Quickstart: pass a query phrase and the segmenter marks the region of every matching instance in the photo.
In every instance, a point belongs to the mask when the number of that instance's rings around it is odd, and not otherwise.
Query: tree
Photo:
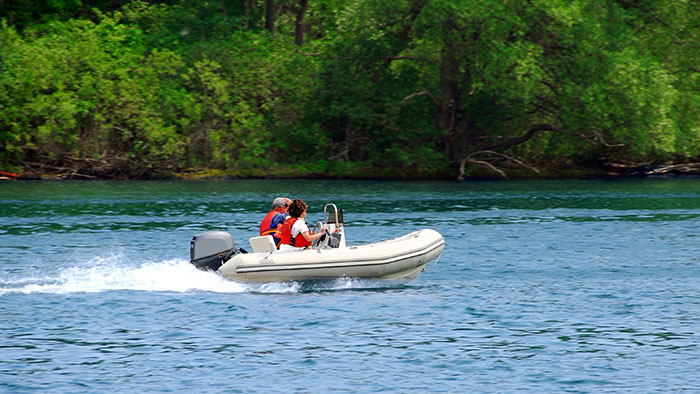
[[[304,26],[306,14],[308,8],[309,2],[308,0],[299,0],[299,5],[296,11],[295,30],[295,44],[298,46],[302,46],[304,41]]]
[[[555,166],[637,165],[641,163],[681,163],[700,156],[700,96],[697,92],[700,56],[695,47],[700,35],[700,13],[691,2],[662,0],[576,0],[429,0],[292,0],[259,2],[265,9],[265,29],[258,28],[257,0],[221,0],[213,2],[133,1],[118,11],[86,13],[88,4],[107,10],[122,4],[117,1],[82,1],[79,10],[65,8],[72,0],[38,4],[44,15],[24,14],[28,7],[5,9],[6,21],[0,28],[0,139],[4,146],[0,160],[15,165],[28,162],[137,176],[193,165],[235,169],[260,169],[282,164],[289,169],[371,168],[389,175],[397,168],[405,174],[452,174],[464,177],[476,170],[506,177],[523,168],[529,171]]]
[[[265,0],[265,27],[273,36],[276,32],[276,27],[275,23],[276,15],[276,8],[274,0]]]
[[[430,48],[435,70],[426,74],[440,75],[435,84],[405,97],[404,102],[423,96],[430,97],[436,107],[436,125],[445,137],[445,150],[448,160],[459,165],[460,176],[464,175],[467,165],[483,166],[505,177],[506,173],[495,164],[507,162],[533,169],[521,158],[538,159],[521,146],[538,139],[538,155],[544,159],[549,148],[560,155],[566,150],[576,153],[581,160],[599,159],[611,155],[634,158],[646,157],[670,149],[664,139],[658,137],[668,123],[673,100],[672,78],[659,62],[636,50],[636,39],[633,29],[624,25],[628,15],[614,4],[606,8],[593,3],[545,2],[510,2],[496,3],[435,1],[425,8],[419,20],[424,29],[415,36],[421,39],[421,47]],[[645,66],[645,74],[630,75],[629,70]],[[650,134],[657,135],[648,142]]]

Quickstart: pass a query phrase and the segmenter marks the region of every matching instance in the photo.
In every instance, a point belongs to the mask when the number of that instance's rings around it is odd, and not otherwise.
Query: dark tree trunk
[[[228,19],[228,14],[226,4],[226,0],[220,0],[221,7],[220,10],[226,19]]]
[[[248,29],[258,25],[260,17],[259,11],[256,0],[242,0],[243,13],[244,19],[244,28]]]
[[[298,46],[302,46],[304,41],[304,30],[305,18],[306,12],[308,8],[308,0],[300,0],[299,9],[298,7],[296,15],[295,36],[295,44]]]
[[[440,100],[442,105],[438,109],[438,114],[437,125],[438,129],[445,133],[445,148],[447,156],[451,160],[456,157],[457,131],[456,125],[457,113],[460,109],[461,104],[459,84],[459,79],[460,63],[456,52],[457,42],[455,42],[454,25],[453,21],[449,20],[445,24],[443,28],[443,46],[441,54],[440,69]]]
[[[250,21],[249,23],[250,17],[250,12],[248,0],[242,0],[242,7],[244,23],[244,28],[247,29],[250,27]]]
[[[225,37],[231,36],[230,35],[230,30],[229,19],[228,10],[226,4],[226,0],[220,0],[220,12],[222,13],[224,21],[225,21],[224,29],[224,33]]]
[[[244,24],[244,28],[249,30],[250,26],[250,13],[249,0],[243,0],[242,3],[243,8]]]
[[[276,12],[276,8],[274,0],[266,0],[266,9],[265,14],[266,12],[265,27],[273,36],[276,32],[275,22]]]

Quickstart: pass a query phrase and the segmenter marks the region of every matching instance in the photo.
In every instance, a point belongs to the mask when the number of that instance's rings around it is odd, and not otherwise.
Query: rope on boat
[[[441,255],[437,257],[431,265],[426,265],[423,269],[422,271],[424,272],[428,272],[428,271],[433,269],[437,264],[441,256]]]

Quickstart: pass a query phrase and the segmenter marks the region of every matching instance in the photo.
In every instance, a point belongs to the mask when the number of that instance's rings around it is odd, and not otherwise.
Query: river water
[[[3,182],[0,190],[0,393],[134,393],[138,392],[247,393],[560,393],[698,393],[700,384],[700,178],[674,179],[477,182],[280,181],[274,180],[160,182]],[[333,202],[344,209],[348,245],[379,241],[422,228],[432,228],[444,234],[447,246],[438,264],[408,284],[351,279],[247,285],[228,281],[215,274],[197,271],[188,264],[188,244],[193,234],[212,229],[228,230],[244,249],[277,194],[301,198],[309,204],[308,222],[321,221],[323,203]]]

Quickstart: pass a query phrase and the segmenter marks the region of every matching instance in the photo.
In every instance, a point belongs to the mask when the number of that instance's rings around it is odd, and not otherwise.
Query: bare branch
[[[603,137],[602,133],[599,131],[594,130],[590,132],[594,134],[596,142],[597,141],[604,146],[609,148],[618,147],[622,147],[626,145],[624,144],[611,144],[606,142]]]
[[[656,175],[665,174],[671,172],[675,172],[689,174],[700,174],[700,163],[688,163],[686,164],[682,164],[670,165],[658,168],[645,172],[645,175]]]
[[[432,100],[438,107],[442,108],[442,103],[433,95],[428,91],[427,90],[423,90],[423,91],[411,94],[403,98],[401,102],[401,105],[403,105],[408,101],[416,97],[421,96],[427,96],[432,99]]]
[[[482,151],[475,152],[469,155],[469,157],[473,157],[480,154],[488,154],[502,158],[511,161],[515,163],[536,173],[540,173],[538,169],[522,161],[510,156],[497,152],[489,150],[484,150]]]
[[[459,170],[460,173],[457,180],[464,180],[464,176],[466,172],[466,165],[471,164],[486,168],[496,173],[504,179],[508,179],[508,178],[504,171],[496,167],[492,164],[488,162],[480,160],[477,160],[466,158],[459,160],[460,165]]]
[[[484,147],[482,150],[491,150],[497,148],[507,147],[520,144],[534,137],[538,133],[544,131],[564,132],[564,130],[553,125],[549,124],[539,124],[529,129],[526,133],[521,136],[510,136],[503,138],[503,141],[492,144]]]

